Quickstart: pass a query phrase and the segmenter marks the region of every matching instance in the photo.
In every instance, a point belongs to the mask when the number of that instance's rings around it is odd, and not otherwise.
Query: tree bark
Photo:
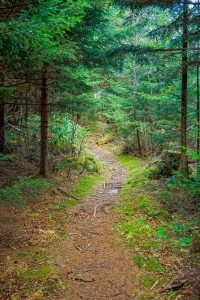
[[[199,64],[197,67],[197,157],[198,155],[197,160],[197,178],[200,182],[200,156],[199,158],[200,154],[200,96],[199,79]]]
[[[187,52],[188,44],[188,9],[187,2],[188,1],[184,0],[183,17],[183,24],[182,45],[182,49],[183,47],[182,54],[182,82],[181,113],[181,152],[180,169],[179,169],[181,173],[184,177],[189,178],[189,174],[187,158],[187,107],[187,103],[188,81],[188,66],[187,68],[188,56]]]
[[[28,96],[28,87],[29,89],[28,84],[27,82],[25,93],[25,116],[24,114],[25,125],[27,126],[29,114],[28,99],[29,101]]]
[[[134,115],[134,120],[136,121],[138,120],[137,115],[136,105],[137,97],[136,92],[137,94],[137,73],[136,66],[134,63],[133,68],[133,99]],[[140,133],[138,128],[136,128],[136,135],[138,150],[140,157],[142,154],[142,149],[141,144]]]
[[[200,181],[200,95],[199,78],[200,73],[199,70],[199,64],[197,64],[197,180]],[[197,61],[199,61],[199,51],[197,51]],[[200,9],[199,10],[199,5],[198,8],[198,14]],[[200,1],[198,1],[198,4],[200,4]],[[198,44],[199,46],[199,43]]]
[[[4,102],[0,102],[0,153],[4,153],[5,151],[5,104]]]
[[[48,67],[47,63],[44,63],[42,71],[41,86],[41,102],[40,106],[41,120],[41,142],[40,140],[41,145],[40,160],[40,175],[46,178],[48,177]]]

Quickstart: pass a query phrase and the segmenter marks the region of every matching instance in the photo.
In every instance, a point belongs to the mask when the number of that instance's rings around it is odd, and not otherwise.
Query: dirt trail
[[[136,282],[137,270],[131,258],[131,253],[118,241],[113,228],[115,226],[116,218],[113,207],[115,203],[119,200],[119,192],[127,176],[127,170],[115,160],[113,154],[91,143],[90,150],[95,156],[107,166],[107,178],[105,178],[105,183],[99,185],[93,194],[89,197],[81,204],[75,207],[70,211],[68,231],[69,235],[66,246],[60,250],[64,259],[64,266],[63,271],[66,275],[68,279],[68,287],[62,299],[69,300],[76,300],[81,299],[85,300],[114,299],[130,299],[136,299]]]

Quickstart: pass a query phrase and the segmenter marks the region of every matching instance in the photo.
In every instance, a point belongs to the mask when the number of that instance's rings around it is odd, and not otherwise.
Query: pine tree
[[[177,5],[180,12],[179,15],[172,23],[168,25],[168,28],[173,29],[173,26],[182,28],[182,45],[181,49],[182,53],[182,84],[181,95],[182,93],[181,99],[182,103],[181,108],[181,151],[180,172],[187,178],[189,177],[187,157],[187,101],[188,79],[188,48],[189,36],[188,32],[189,16],[189,5],[198,6],[198,3],[191,1],[186,0],[182,1],[157,1],[155,0],[151,1],[124,0],[116,2],[129,6],[133,9],[140,9],[149,6],[155,5],[163,8],[167,7],[168,8],[177,10]],[[151,49],[146,48],[140,49],[136,47],[132,46],[121,48],[122,51],[127,52],[131,52],[136,53],[141,52],[155,52],[159,51],[159,49]],[[177,20],[179,20],[182,19],[182,21],[179,26],[177,24]],[[160,50],[165,52],[173,49],[160,49]],[[191,22],[195,22],[195,18],[192,18]]]

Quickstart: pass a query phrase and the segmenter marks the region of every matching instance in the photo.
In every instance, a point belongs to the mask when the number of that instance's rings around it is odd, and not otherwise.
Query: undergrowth
[[[189,256],[189,252],[192,239],[192,228],[198,223],[198,219],[194,219],[189,215],[183,214],[180,212],[172,213],[169,208],[165,205],[165,201],[169,196],[165,191],[161,190],[157,191],[158,188],[155,181],[149,179],[146,170],[143,166],[141,160],[127,155],[120,155],[116,157],[129,171],[129,179],[123,188],[121,194],[121,202],[118,208],[118,212],[120,220],[117,226],[118,233],[121,235],[122,239],[128,247],[134,250],[134,254],[133,259],[142,272],[139,279],[140,284],[143,291],[139,293],[137,300],[150,299],[176,299],[177,293],[168,293],[161,297],[158,291],[162,284],[167,284],[170,280],[175,268],[181,268],[185,258]]]
[[[6,187],[0,189],[0,204],[2,204],[6,206],[13,206],[19,208],[25,206],[26,202],[26,198],[27,196],[31,196],[35,197],[37,196],[43,191],[51,188],[52,186],[48,181],[42,178],[37,178],[23,177],[17,181],[12,183],[10,186]]]

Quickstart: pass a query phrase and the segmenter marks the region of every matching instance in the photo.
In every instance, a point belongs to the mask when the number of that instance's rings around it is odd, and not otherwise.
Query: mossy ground
[[[78,198],[78,199],[82,200],[87,196],[88,196],[93,188],[100,182],[104,180],[104,178],[101,174],[95,173],[97,174],[90,175],[86,175],[80,178],[79,182],[71,189],[70,193]]]
[[[156,182],[148,178],[146,170],[143,166],[141,159],[132,157],[127,155],[118,155],[117,160],[123,164],[129,171],[129,178],[121,192],[121,202],[118,208],[119,222],[117,226],[117,230],[125,244],[134,251],[133,260],[142,272],[139,278],[139,283],[141,287],[141,291],[138,295],[138,299],[142,300],[149,299],[175,299],[178,293],[169,293],[161,296],[158,291],[162,284],[166,284],[170,281],[175,267],[181,267],[184,260],[189,254],[189,250],[191,242],[191,233],[188,229],[193,223],[190,217],[183,216],[179,213],[174,214],[163,204],[165,199],[169,197],[168,193],[162,189],[158,190]],[[152,288],[156,282],[155,288]]]
[[[23,247],[16,244],[16,248],[11,251],[6,259],[7,253],[5,253],[5,262],[0,271],[0,286],[1,284],[0,294],[13,300],[19,300],[26,296],[29,299],[47,299],[50,294],[53,298],[57,293],[62,294],[67,287],[66,277],[59,273],[59,268],[58,264],[62,264],[62,257],[59,258],[60,248],[65,246],[68,241],[68,235],[67,226],[69,209],[81,201],[90,194],[95,186],[104,179],[103,174],[103,170],[98,169],[98,172],[88,171],[83,175],[77,176],[76,184],[71,184],[66,191],[80,199],[80,201],[71,198],[61,193],[55,188],[56,184],[51,176],[50,180],[45,180],[39,177],[34,178],[24,177],[10,185],[9,187],[5,187],[0,190],[0,205],[6,204],[4,208],[9,217],[12,211],[15,211],[16,227],[16,235],[13,235],[13,226],[9,230],[10,221],[1,239],[6,241],[8,229],[13,236],[11,244],[15,245],[15,238],[23,239],[23,235],[27,235],[27,240]]]

